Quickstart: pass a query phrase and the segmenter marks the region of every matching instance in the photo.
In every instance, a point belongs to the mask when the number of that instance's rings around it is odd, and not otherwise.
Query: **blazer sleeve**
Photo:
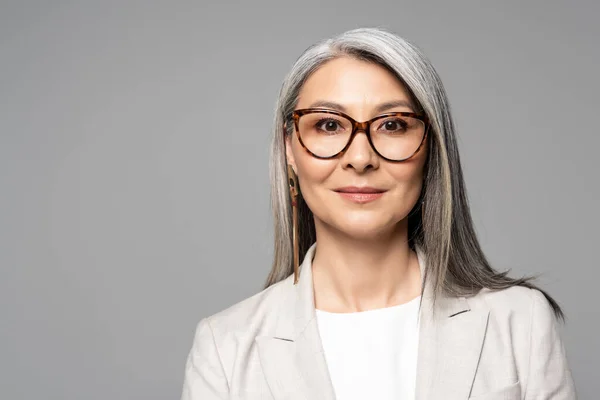
[[[208,319],[206,318],[200,321],[197,326],[192,347],[187,358],[185,369],[184,382],[181,400],[214,400],[227,399],[229,396],[229,386],[217,348],[213,332]]]
[[[577,398],[571,371],[568,365],[565,349],[558,328],[557,319],[551,305],[540,290],[531,289],[533,298],[531,327],[528,381],[525,390],[525,400],[573,400]]]

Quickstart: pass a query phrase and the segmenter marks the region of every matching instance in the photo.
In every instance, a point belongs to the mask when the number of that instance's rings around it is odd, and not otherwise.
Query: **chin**
[[[342,229],[341,230],[345,236],[356,239],[367,241],[383,237],[387,237],[391,232],[389,228],[384,226],[373,226],[369,227],[350,227]]]
[[[370,239],[389,233],[397,223],[387,218],[382,218],[382,216],[370,215],[367,214],[353,217],[351,217],[350,213],[338,216],[332,225],[336,227],[336,229],[351,237],[365,239]]]

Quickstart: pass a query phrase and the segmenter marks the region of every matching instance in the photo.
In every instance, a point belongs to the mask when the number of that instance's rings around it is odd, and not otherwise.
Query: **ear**
[[[283,132],[285,144],[286,159],[287,163],[291,165],[295,173],[297,174],[297,169],[294,156],[292,149],[292,145],[294,138],[294,134],[288,135],[286,133],[285,123],[283,127]]]

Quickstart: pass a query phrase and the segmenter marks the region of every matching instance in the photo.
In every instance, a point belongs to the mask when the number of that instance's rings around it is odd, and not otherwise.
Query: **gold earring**
[[[292,205],[293,243],[294,271],[294,284],[298,283],[299,271],[299,265],[298,226],[297,216],[298,212],[297,208],[298,186],[298,182],[297,177],[291,165],[289,164],[287,165],[288,175],[288,179],[291,201]]]

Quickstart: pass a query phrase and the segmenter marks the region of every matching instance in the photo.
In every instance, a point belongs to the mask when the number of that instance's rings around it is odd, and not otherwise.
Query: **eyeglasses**
[[[331,159],[343,153],[348,149],[353,139],[360,130],[366,133],[369,142],[374,151],[385,160],[397,162],[408,160],[416,154],[422,146],[427,135],[428,122],[427,117],[411,112],[394,112],[383,114],[364,122],[359,122],[342,112],[326,109],[311,108],[313,109],[301,109],[293,111],[292,116],[300,144],[313,156],[320,159]]]

